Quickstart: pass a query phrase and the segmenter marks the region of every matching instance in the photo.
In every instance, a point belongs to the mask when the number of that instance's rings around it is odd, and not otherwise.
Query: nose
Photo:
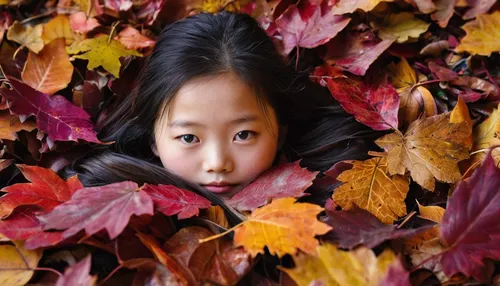
[[[212,146],[208,146],[204,151],[204,155],[203,168],[205,172],[224,173],[230,172],[234,169],[234,164],[230,150],[219,144],[213,144]]]

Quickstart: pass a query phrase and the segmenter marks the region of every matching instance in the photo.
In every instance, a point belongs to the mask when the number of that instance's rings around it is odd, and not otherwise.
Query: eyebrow
[[[191,127],[207,127],[204,124],[185,120],[175,120],[171,122],[166,126],[173,128],[176,127],[184,128]],[[258,116],[252,115],[247,115],[242,117],[235,119],[230,122],[231,125],[236,125],[248,122],[258,121]]]

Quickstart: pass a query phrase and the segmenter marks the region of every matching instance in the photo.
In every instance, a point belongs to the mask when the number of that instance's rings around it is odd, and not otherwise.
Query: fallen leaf
[[[131,0],[105,0],[104,3],[104,5],[105,7],[115,11],[127,11],[132,7],[133,3]]]
[[[473,133],[473,146],[472,151],[476,153],[471,156],[472,162],[478,162],[483,160],[486,156],[486,152],[475,152],[481,150],[485,150],[491,147],[496,145],[500,145],[500,135],[497,131],[500,127],[500,105],[490,113],[489,117],[485,119],[482,123],[475,127]],[[496,162],[500,162],[500,150],[496,149],[493,149],[492,154]]]
[[[99,22],[94,18],[88,18],[86,14],[83,12],[79,12],[75,13],[72,13],[69,17],[69,22],[72,30],[78,33],[83,34],[84,34],[90,31],[99,26],[100,26]]]
[[[74,69],[65,50],[64,39],[56,39],[49,43],[37,54],[30,52],[22,73],[22,78],[24,82],[33,88],[41,92],[51,95],[58,91],[63,89],[70,83]]]
[[[211,206],[208,210],[207,219],[226,229],[230,228],[229,227],[229,223],[222,207],[215,205],[217,206]]]
[[[394,40],[398,43],[403,43],[407,41],[411,38],[418,38],[422,33],[426,32],[430,24],[420,19],[415,17],[414,14],[407,12],[396,14],[392,14],[385,18],[382,24],[375,26],[380,29],[378,34],[381,39],[386,40]]]
[[[43,25],[41,24],[34,26],[24,26],[17,21],[15,21],[9,28],[7,34],[7,39],[14,41],[26,47],[33,52],[37,53],[43,49],[44,43],[42,37],[43,29]]]
[[[468,108],[464,100],[460,97],[458,97],[457,103],[454,108],[450,114],[450,123],[459,123],[464,122],[467,124],[467,128],[471,130],[472,130],[473,124],[472,120],[470,116]],[[469,149],[471,148],[473,144],[473,140],[472,133],[464,140],[464,145]]]
[[[74,32],[70,24],[70,19],[65,15],[58,15],[53,18],[44,26],[43,31],[42,37],[45,45],[46,45],[54,40],[62,37],[65,41],[63,46],[72,44],[75,41],[80,41],[81,37]]]
[[[55,285],[56,286],[65,286],[76,285],[80,286],[95,285],[96,283],[97,276],[91,276],[90,274],[91,260],[91,256],[89,255],[77,263],[66,268],[63,276],[59,277]]]
[[[466,36],[461,39],[459,45],[456,49],[457,52],[467,52],[474,55],[490,56],[492,52],[496,52],[500,51],[500,11],[496,11],[493,13],[480,15],[474,20],[468,22],[461,27],[466,32]]]
[[[383,224],[379,219],[369,212],[356,206],[349,210],[336,211],[326,210],[327,217],[321,220],[334,228],[334,229],[325,235],[324,239],[335,242],[340,247],[346,249],[353,249],[360,245],[370,248],[374,248],[387,240],[391,240],[413,236],[422,232],[429,228],[425,227],[414,229],[399,229],[394,225]]]
[[[121,65],[119,58],[127,56],[142,56],[142,54],[134,50],[127,49],[118,41],[112,39],[108,41],[108,35],[100,35],[100,36],[73,43],[70,47],[66,47],[66,51],[75,58],[84,59],[89,60],[87,67],[90,70],[95,68],[101,66],[117,78],[119,78],[120,67]]]
[[[47,134],[52,141],[78,141],[79,138],[89,142],[102,143],[97,139],[93,124],[90,120],[90,116],[82,109],[74,105],[63,96],[55,95],[50,97],[46,94],[39,92],[15,79],[8,77],[12,89],[4,88],[0,88],[0,95],[8,100],[9,108],[12,113],[19,115],[22,122],[31,115],[35,115],[37,119],[37,128],[41,131]]]
[[[457,0],[434,0],[434,3],[436,8],[436,12],[435,12],[430,16],[433,20],[438,22],[439,26],[442,28],[446,28],[450,19],[453,16],[455,4],[456,4]]]
[[[48,214],[38,217],[44,224],[44,230],[54,229],[59,230],[64,230],[63,238],[70,237],[84,229],[88,236],[92,235],[105,228],[110,239],[114,239],[124,230],[132,215],[139,215],[146,214],[153,215],[153,201],[144,191],[138,190],[138,184],[128,181],[97,187],[82,188],[74,194],[70,200],[58,206]]]
[[[14,245],[0,245],[0,285],[18,286],[25,285],[31,278],[34,272],[34,268],[36,268],[42,255],[42,250],[26,250],[23,243],[19,241],[14,241]]]
[[[497,1],[495,0],[467,0],[469,8],[463,15],[462,18],[466,20],[474,18],[479,15],[487,13],[490,9]]]
[[[460,87],[464,91],[461,91],[457,94],[460,96],[467,102],[474,102],[480,99],[485,99],[491,101],[496,101],[500,100],[500,90],[493,84],[486,80],[481,79],[477,77],[469,76],[461,76],[449,82],[451,83],[449,84]]]
[[[266,246],[272,255],[277,254],[280,258],[286,254],[295,254],[299,249],[307,253],[313,254],[318,244],[317,240],[313,236],[325,234],[332,228],[316,219],[316,215],[324,209],[314,204],[304,203],[295,203],[295,198],[280,198],[274,200],[269,204],[253,211],[248,217],[242,226],[235,229],[234,242],[235,246],[243,246],[254,258],[258,253],[263,253]]]
[[[318,171],[312,172],[300,166],[299,161],[281,164],[270,169],[260,175],[257,179],[231,198],[227,203],[240,211],[251,211],[266,204],[271,200],[276,198],[293,197],[297,198],[309,195],[303,192],[312,185],[312,181],[317,177]]]
[[[409,273],[403,269],[396,269],[402,267],[394,254],[391,250],[386,250],[376,257],[372,250],[362,247],[358,248],[354,251],[344,251],[340,250],[331,244],[324,244],[317,247],[316,255],[309,255],[301,253],[294,257],[295,268],[291,268],[277,267],[281,270],[287,273],[299,286],[316,285],[357,285],[361,286],[368,285],[388,285],[386,284],[379,284],[383,279],[387,279],[388,271],[391,267],[397,267],[393,270],[403,277],[398,277],[405,283],[400,285],[409,285]]]
[[[290,5],[284,13],[275,21],[279,32],[283,37],[284,53],[289,54],[295,47],[314,48],[327,42],[338,34],[341,30],[345,28],[350,21],[349,17],[334,15],[328,7],[326,11],[322,12],[322,6],[315,5],[308,0],[302,4],[301,8],[294,4]],[[308,15],[304,16],[302,10],[308,11]]]
[[[1,191],[7,193],[0,198],[0,218],[9,215],[15,207],[22,205],[33,204],[38,206],[45,212],[49,212],[58,205],[69,200],[74,193],[79,189],[84,188],[76,176],[71,177],[66,181],[62,180],[54,171],[41,167],[19,164],[17,166],[26,179],[32,183],[19,183],[5,187]]]
[[[31,131],[36,128],[36,123],[32,121],[26,121],[21,123],[18,116],[9,114],[9,111],[0,111],[0,139],[14,140],[18,140],[17,132],[22,130]]]
[[[392,85],[385,80],[381,82],[373,83],[366,83],[359,80],[347,78],[338,78],[334,79],[325,79],[331,94],[342,106],[347,112],[353,115],[360,122],[376,130],[398,129],[398,119],[397,114],[400,103],[398,94]]]
[[[190,191],[179,188],[172,185],[157,185],[146,184],[141,187],[141,190],[148,194],[154,202],[155,210],[159,211],[168,216],[172,216],[177,214],[179,219],[185,219],[194,216],[198,216],[200,208],[209,208],[211,204],[207,199]]]
[[[350,209],[355,205],[370,212],[383,222],[390,224],[399,217],[406,214],[406,206],[404,202],[408,191],[409,183],[408,179],[398,175],[390,177],[387,174],[388,165],[385,157],[367,159],[366,161],[353,161],[353,168],[344,172],[336,178],[344,184],[334,190],[333,200],[344,209]]]
[[[428,64],[429,70],[439,79],[445,81],[450,81],[454,80],[458,78],[458,74],[450,69],[447,68],[437,64],[435,61],[430,61]]]
[[[488,281],[487,271],[483,259],[490,258],[496,260],[500,260],[500,246],[498,242],[500,235],[500,226],[498,222],[500,199],[500,171],[495,164],[490,151],[481,166],[477,168],[467,181],[461,181],[456,187],[449,201],[441,223],[441,238],[448,247],[441,260],[444,273],[450,277],[454,274],[460,272],[473,277],[479,281]]]
[[[434,11],[436,8],[435,3],[434,5],[433,0],[414,0],[410,1],[413,2],[422,13],[427,14],[428,14]]]
[[[374,9],[379,3],[384,2],[393,2],[393,0],[340,0],[338,1],[337,1],[333,8],[333,14],[338,15],[349,13],[353,13],[355,10],[359,9],[368,12]]]
[[[137,30],[129,26],[128,25],[125,29],[121,30],[119,34],[114,38],[124,45],[127,49],[132,50],[136,50],[142,48],[146,48],[155,46],[155,41],[143,35]]]
[[[450,183],[455,183],[461,179],[461,175],[457,165],[458,162],[469,157],[468,148],[464,143],[471,133],[471,130],[465,121],[457,124],[449,122],[450,113],[446,113],[435,116],[417,120],[410,125],[405,135],[393,133],[384,136],[376,140],[376,144],[385,149],[388,153],[388,172],[392,175],[397,174],[404,175],[408,169],[413,180],[426,189],[430,191],[434,191],[435,179]]]
[[[445,210],[444,208],[437,206],[424,206],[420,205],[417,201],[417,203],[419,209],[420,217],[424,218],[425,219],[433,221],[437,223],[440,223],[444,214]]]

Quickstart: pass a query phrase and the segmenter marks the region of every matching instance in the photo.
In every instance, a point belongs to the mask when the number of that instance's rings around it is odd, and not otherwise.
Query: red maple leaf
[[[4,188],[0,191],[8,193],[0,198],[0,217],[9,215],[15,207],[22,205],[33,204],[39,206],[45,212],[49,212],[58,205],[70,199],[73,194],[79,189],[84,188],[76,176],[74,176],[65,181],[58,176],[54,171],[41,167],[19,164],[17,166],[23,174],[31,183],[19,183]]]
[[[157,186],[148,184],[146,184],[140,189],[147,193],[152,198],[156,210],[159,211],[168,216],[172,216],[178,214],[178,219],[185,219],[199,214],[199,208],[209,208],[211,205],[210,201],[205,198],[190,191],[186,190],[170,185],[163,185],[161,184]]]
[[[125,181],[104,186],[85,188],[76,192],[70,200],[58,206],[51,213],[38,217],[44,224],[44,230],[54,229],[61,230],[65,230],[63,234],[63,238],[67,238],[85,229],[87,235],[92,235],[103,229],[106,229],[111,240],[117,237],[125,228],[133,214],[138,215],[146,214],[153,215],[153,201],[144,191],[138,190],[138,186],[135,182]]]
[[[483,259],[488,258],[500,260],[500,225],[497,220],[500,215],[500,169],[498,169],[490,152],[485,159],[480,167],[476,169],[468,180],[459,182],[450,199],[441,223],[441,237],[448,247],[442,258],[441,263],[445,274],[449,277],[456,273],[461,272],[480,281],[488,281],[487,272]]]
[[[102,143],[97,139],[93,124],[88,113],[73,104],[64,97],[59,95],[50,96],[40,92],[21,82],[13,78],[7,77],[12,89],[4,88],[0,88],[0,95],[7,99],[9,108],[12,113],[19,115],[22,120],[32,115],[36,116],[37,122],[37,128],[47,134],[50,140],[55,141],[78,141],[79,138],[89,142]]]
[[[272,199],[276,198],[291,197],[299,198],[308,194],[303,193],[312,183],[318,173],[309,171],[305,168],[301,168],[298,161],[292,163],[282,164],[271,169],[265,172],[245,188],[230,199],[228,203],[240,211],[250,211],[266,204]]]
[[[350,22],[350,17],[334,15],[326,4],[321,6],[312,4],[310,1],[305,1],[300,8],[296,5],[292,4],[287,9],[276,21],[277,29],[283,37],[284,52],[287,54],[291,52],[294,47],[298,46],[306,48],[314,48],[327,42],[334,37]]]

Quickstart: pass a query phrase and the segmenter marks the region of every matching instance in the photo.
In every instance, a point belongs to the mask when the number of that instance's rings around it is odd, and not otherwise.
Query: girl
[[[128,180],[140,183],[171,184],[192,190],[205,196],[214,204],[221,205],[228,213],[228,217],[234,224],[239,221],[239,214],[224,204],[224,200],[239,192],[263,172],[279,162],[301,160],[301,164],[312,170],[324,171],[340,160],[366,158],[372,130],[358,123],[335,102],[327,90],[309,81],[306,73],[295,73],[278,52],[270,39],[254,19],[247,15],[222,12],[215,14],[198,14],[173,23],[163,30],[141,73],[135,88],[107,118],[100,128],[100,139],[105,142],[114,141],[113,145],[103,145],[95,152],[77,161],[64,171],[64,177],[77,173],[84,186],[93,186]]]

